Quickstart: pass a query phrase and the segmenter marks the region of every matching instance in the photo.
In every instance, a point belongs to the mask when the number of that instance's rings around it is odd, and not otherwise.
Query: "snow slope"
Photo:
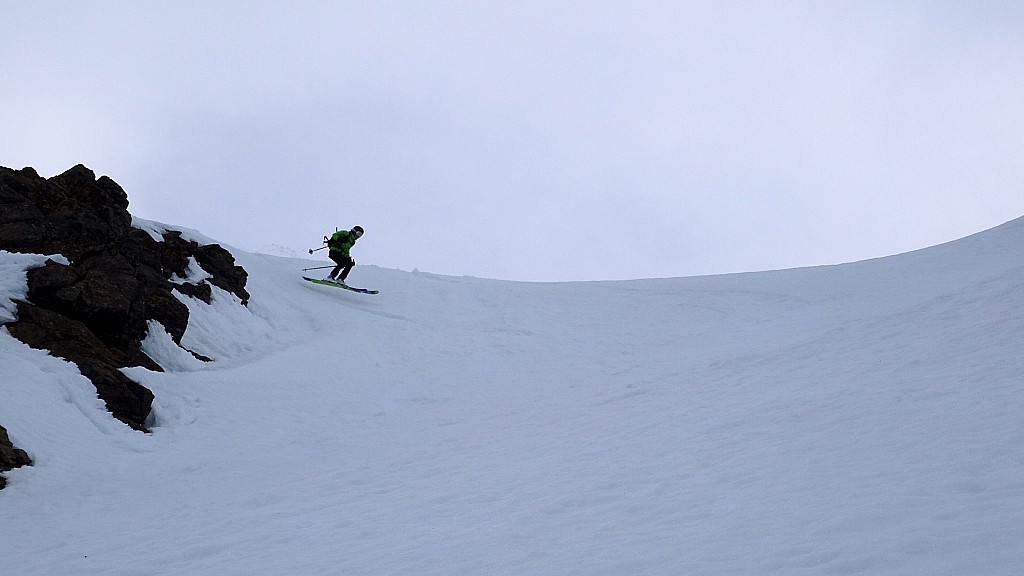
[[[0,422],[37,465],[7,473],[10,483],[0,494],[0,564],[13,575],[483,575],[1020,574],[1024,558],[1024,218],[956,242],[904,255],[838,266],[698,278],[555,284],[510,283],[359,266],[349,281],[382,290],[372,297],[304,283],[298,272],[310,262],[232,250],[250,274],[248,310],[222,291],[210,306],[194,300],[186,345],[216,360],[205,366],[175,347],[154,323],[145,347],[169,372],[126,371],[156,392],[152,435],[137,434],[110,418],[75,366],[23,346],[0,328]],[[0,253],[0,313],[24,293],[24,269],[41,258]]]

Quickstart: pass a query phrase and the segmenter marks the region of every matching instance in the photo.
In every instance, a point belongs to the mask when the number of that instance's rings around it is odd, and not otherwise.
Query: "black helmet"
[[[353,232],[360,236],[363,235],[364,231],[362,227],[357,225],[352,228],[352,232]]]

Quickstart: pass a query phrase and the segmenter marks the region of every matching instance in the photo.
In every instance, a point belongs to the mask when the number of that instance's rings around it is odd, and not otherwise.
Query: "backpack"
[[[338,236],[337,238],[333,235],[329,237],[324,237],[326,238],[325,242],[328,247],[332,249],[338,247],[340,248],[350,237],[350,233],[346,232],[345,236]]]

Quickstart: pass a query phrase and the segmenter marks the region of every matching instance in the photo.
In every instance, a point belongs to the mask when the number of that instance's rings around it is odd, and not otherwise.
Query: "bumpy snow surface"
[[[159,324],[153,324],[144,347],[168,371],[125,370],[156,393],[151,435],[134,432],[112,419],[76,367],[16,341],[0,328],[0,422],[36,465],[7,473],[9,487],[0,492],[0,563],[5,574],[30,575],[642,575],[1020,574],[1024,567],[1024,219],[963,240],[908,254],[846,265],[724,276],[618,282],[533,284],[450,277],[359,266],[349,283],[382,290],[374,297],[311,284],[299,278],[309,261],[232,251],[250,274],[248,309],[222,291],[211,305],[188,300],[193,315],[183,344],[216,360],[204,365],[175,346]],[[0,318],[8,320],[25,292],[25,270],[44,259],[0,252]]]

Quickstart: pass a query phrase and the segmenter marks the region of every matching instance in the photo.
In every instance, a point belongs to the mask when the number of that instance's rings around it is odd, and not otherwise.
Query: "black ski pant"
[[[330,251],[329,254],[330,259],[337,264],[331,272],[330,276],[342,281],[346,279],[351,270],[355,265],[355,261],[350,257],[346,256],[340,252]],[[338,275],[339,271],[341,271],[340,278]]]

